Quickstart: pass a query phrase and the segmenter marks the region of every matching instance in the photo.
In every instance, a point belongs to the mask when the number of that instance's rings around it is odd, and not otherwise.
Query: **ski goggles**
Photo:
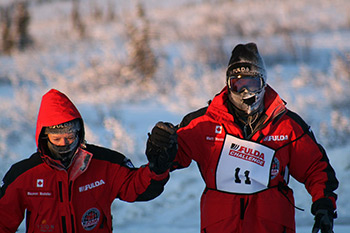
[[[228,87],[229,87],[231,91],[239,93],[246,89],[251,92],[255,92],[260,90],[264,85],[264,82],[262,78],[258,76],[246,76],[239,75],[235,76],[230,76],[228,79]]]

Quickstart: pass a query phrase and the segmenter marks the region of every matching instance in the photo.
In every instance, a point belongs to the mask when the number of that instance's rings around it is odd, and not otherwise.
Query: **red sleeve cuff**
[[[165,172],[161,174],[157,174],[149,169],[149,166],[147,165],[149,171],[151,175],[150,176],[152,180],[154,180],[158,181],[163,180],[168,178],[170,169],[169,169]]]

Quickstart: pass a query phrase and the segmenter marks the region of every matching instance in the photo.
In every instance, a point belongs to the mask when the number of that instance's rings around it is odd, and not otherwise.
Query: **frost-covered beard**
[[[235,92],[229,90],[229,94],[228,95],[229,99],[233,104],[234,106],[243,112],[248,115],[252,115],[261,110],[264,106],[263,107],[263,102],[265,91],[265,86],[258,91],[256,92],[251,92],[246,89],[242,92],[239,93]]]

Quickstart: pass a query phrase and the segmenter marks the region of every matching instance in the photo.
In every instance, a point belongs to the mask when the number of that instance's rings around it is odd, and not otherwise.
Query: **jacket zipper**
[[[69,186],[68,192],[69,196],[69,202],[71,202],[72,190],[72,181],[70,181]],[[71,215],[71,221],[72,229],[72,233],[75,233],[74,221],[74,217],[72,213]]]
[[[62,185],[62,181],[57,182],[59,183],[59,192],[60,202],[63,202],[63,196]]]
[[[62,225],[62,229],[63,233],[67,233],[66,219],[65,216],[63,216],[61,217]]]
[[[72,181],[70,181],[69,186],[68,192],[69,196],[69,203],[71,200],[71,193],[72,185]]]
[[[75,216],[71,215],[71,219],[72,229],[72,233],[75,233],[74,222],[74,217]]]
[[[240,219],[243,220],[244,218],[245,212],[247,208],[248,204],[248,199],[246,203],[245,202],[244,198],[240,198]]]
[[[66,220],[65,216],[61,216],[62,230],[63,233],[67,233],[67,229]],[[60,181],[58,182],[59,186],[59,194],[60,202],[63,202],[63,186],[62,181]]]
[[[260,130],[269,124],[269,123],[277,118],[278,118],[282,115],[280,114],[284,114],[286,112],[285,110],[281,112],[277,114],[277,115],[270,119],[266,122],[264,124],[260,124],[259,126],[255,128],[247,138],[249,140]],[[260,137],[259,139],[261,140]]]

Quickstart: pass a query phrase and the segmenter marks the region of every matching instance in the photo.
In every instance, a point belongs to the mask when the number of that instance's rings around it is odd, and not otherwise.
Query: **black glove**
[[[177,151],[177,139],[176,128],[170,123],[158,122],[152,130],[151,134],[148,134],[148,138],[146,148],[146,155],[148,159],[150,169],[157,174],[161,174],[167,171],[171,166],[172,162],[175,158]]]
[[[333,213],[331,214],[330,215],[329,211],[324,209],[321,209],[317,211],[315,217],[315,222],[312,231],[312,233],[318,233],[320,229],[321,231],[321,233],[333,233]]]
[[[328,198],[324,198],[314,202],[312,208],[312,212],[315,216],[315,222],[313,226],[312,233],[318,233],[320,229],[322,233],[333,233],[333,219],[336,218],[336,213],[334,213],[334,211],[333,206],[331,202]]]

